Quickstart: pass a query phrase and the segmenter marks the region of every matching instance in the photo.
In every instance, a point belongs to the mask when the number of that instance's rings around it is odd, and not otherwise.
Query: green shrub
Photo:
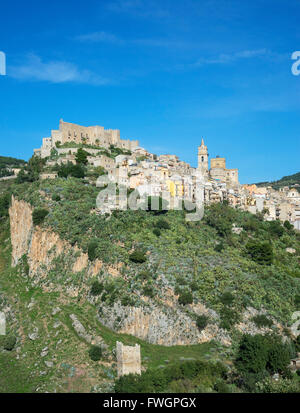
[[[122,295],[121,301],[121,305],[124,306],[134,306],[135,302],[134,301],[130,295],[124,295],[123,297]]]
[[[220,314],[221,321],[220,323],[220,327],[224,329],[229,330],[236,324],[240,321],[240,315],[237,311],[226,306],[224,306],[221,311]]]
[[[214,390],[218,393],[231,393],[229,386],[223,381],[225,380],[220,379],[218,380],[217,380],[214,386]]]
[[[95,260],[96,256],[96,251],[98,244],[98,242],[94,240],[90,242],[88,246],[88,257],[90,261],[91,261]]]
[[[191,292],[186,290],[187,291],[182,291],[179,296],[178,300],[179,304],[183,305],[192,304],[193,302],[193,296]]]
[[[145,281],[143,280],[147,280],[151,279],[151,272],[147,270],[143,271],[138,274],[138,277],[139,279]]]
[[[129,257],[130,261],[131,261],[135,263],[144,263],[146,260],[147,259],[144,252],[140,250],[135,250]]]
[[[97,296],[101,294],[103,290],[104,289],[103,284],[98,281],[94,281],[91,288],[91,293],[93,296]]]
[[[257,315],[252,318],[252,320],[256,325],[258,328],[267,327],[271,327],[273,324],[272,320],[267,317],[266,315],[262,314],[261,315]]]
[[[289,231],[294,229],[293,225],[288,221],[287,220],[283,222],[285,223],[283,224],[285,228]]]
[[[206,325],[207,326],[209,318],[205,315],[201,315],[199,316],[198,316],[196,320],[196,324],[198,328],[200,331],[204,329],[205,329]]]
[[[271,265],[273,261],[273,249],[270,243],[266,242],[250,241],[246,244],[246,251],[251,257],[254,261],[261,265]]]
[[[295,295],[294,300],[294,302],[296,309],[300,309],[300,295]]]
[[[46,216],[48,215],[49,211],[45,209],[41,208],[35,208],[32,214],[33,223],[34,225],[38,225],[42,224]]]
[[[145,286],[143,289],[143,294],[148,297],[153,298],[155,296],[155,292],[152,286]]]
[[[61,200],[61,198],[59,194],[53,194],[52,199],[52,200],[57,202]]]
[[[161,219],[156,223],[156,227],[160,229],[170,229],[170,225],[169,224],[166,220],[162,219]]]
[[[283,344],[280,337],[272,336],[254,335],[244,334],[239,345],[238,354],[235,363],[238,370],[244,373],[262,373],[267,370],[271,374],[285,372],[290,361],[290,353],[287,345]]]
[[[190,380],[194,380],[197,384],[197,378],[202,379],[206,382],[213,382],[217,379],[221,380],[225,375],[226,369],[219,363],[213,364],[201,361],[186,361],[184,362],[170,365],[162,369],[148,369],[147,371],[143,371],[140,375],[129,374],[118,378],[115,383],[115,393],[152,393],[165,392],[170,384],[176,382],[184,381],[184,384],[190,383]]]
[[[270,235],[280,237],[284,234],[284,229],[279,220],[274,220],[276,221],[270,221],[266,222],[268,233],[269,231]]]
[[[81,165],[86,165],[88,162],[87,158],[89,155],[90,154],[81,148],[79,148],[75,157],[76,161],[77,164]]]
[[[89,355],[91,359],[91,360],[95,361],[99,361],[101,359],[102,355],[102,350],[100,346],[92,346],[89,350]]]
[[[161,232],[159,228],[154,228],[153,232],[155,236],[156,235],[158,238],[161,234]]]
[[[0,218],[9,216],[8,215],[8,211],[10,204],[11,196],[9,193],[5,193],[0,195]]]
[[[232,304],[234,300],[234,296],[230,292],[226,292],[222,294],[220,298],[220,302],[223,304],[228,306],[232,305]]]
[[[3,348],[8,351],[12,351],[16,344],[16,337],[12,335],[10,335],[6,337],[3,344]]]
[[[214,248],[216,252],[220,252],[224,249],[224,245],[223,242],[219,242],[221,243],[216,244],[215,248]]]

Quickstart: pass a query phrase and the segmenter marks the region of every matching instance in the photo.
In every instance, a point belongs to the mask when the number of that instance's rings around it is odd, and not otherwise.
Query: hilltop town
[[[175,155],[156,155],[141,147],[138,141],[121,139],[119,130],[106,130],[102,127],[85,127],[61,121],[59,129],[51,132],[27,163],[11,158],[1,158],[0,207],[0,361],[1,365],[0,388],[7,391],[30,392],[139,392],[278,392],[283,387],[299,392],[300,341],[294,316],[300,310],[299,227],[299,194],[294,177],[287,177],[274,189],[272,184],[240,185],[238,169],[228,169],[225,157],[209,158],[208,146],[203,138],[199,142],[197,167],[193,167]],[[130,208],[131,196],[139,202],[138,209]],[[204,206],[203,215],[194,214]],[[151,203],[158,200],[158,210]],[[257,357],[262,361],[257,370]],[[198,219],[188,219],[192,214]]]
[[[227,169],[225,157],[210,158],[210,168],[208,150],[203,138],[198,149],[198,164],[196,168],[181,160],[178,156],[169,154],[157,156],[142,148],[137,140],[124,140],[120,138],[120,131],[110,129],[106,130],[100,126],[85,127],[60,120],[58,130],[52,130],[50,137],[43,138],[42,148],[34,150],[34,154],[45,160],[45,166],[40,179],[55,179],[58,175],[57,166],[61,165],[76,164],[76,155],[80,147],[85,151],[88,168],[107,174],[110,181],[132,190],[136,190],[142,196],[161,196],[170,200],[170,205],[178,205],[182,199],[196,204],[200,201],[207,205],[212,203],[227,201],[231,206],[253,213],[262,213],[265,220],[276,220],[287,221],[297,229],[300,229],[300,197],[299,188],[286,186],[276,191],[270,186],[243,185],[239,184],[238,169]],[[100,212],[106,213],[119,208],[124,208],[124,203],[119,196],[109,198],[107,203]]]

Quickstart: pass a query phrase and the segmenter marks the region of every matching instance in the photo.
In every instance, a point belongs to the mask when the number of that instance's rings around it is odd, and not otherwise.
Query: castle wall
[[[132,151],[139,146],[139,142],[136,140],[124,140],[120,139],[120,131],[111,129],[106,130],[101,126],[90,126],[88,127],[66,122],[60,119],[59,130],[51,130],[51,137],[47,138],[43,138],[43,143],[40,150],[35,150],[35,153],[43,158],[50,156],[51,153],[51,149],[56,147],[56,143],[59,142],[62,144],[69,143],[83,144],[96,145],[100,147],[108,148],[112,145],[123,149]]]

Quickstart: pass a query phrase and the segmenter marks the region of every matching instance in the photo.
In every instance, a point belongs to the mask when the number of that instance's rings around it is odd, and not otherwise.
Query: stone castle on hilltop
[[[35,154],[44,158],[49,157],[52,149],[56,148],[57,144],[58,143],[62,145],[69,143],[93,145],[105,148],[109,148],[111,144],[119,148],[131,151],[140,145],[137,140],[124,140],[120,138],[120,130],[116,129],[109,129],[105,130],[103,126],[91,126],[87,127],[71,123],[65,122],[61,119],[59,123],[59,130],[51,130],[51,137],[43,138],[42,147],[34,150]]]
[[[83,147],[87,155],[87,168],[91,171],[95,168],[101,167],[109,180],[122,187],[137,191],[141,197],[146,196],[160,196],[170,200],[170,205],[175,206],[177,201],[186,200],[195,203],[199,198],[206,204],[227,201],[231,206],[249,211],[253,213],[262,212],[266,220],[275,220],[288,221],[298,229],[300,228],[300,194],[295,188],[284,187],[280,191],[276,191],[271,187],[258,188],[254,185],[239,185],[239,169],[227,169],[225,158],[218,156],[209,159],[208,149],[203,138],[198,149],[198,164],[196,168],[181,160],[175,155],[168,154],[156,155],[139,146],[139,142],[135,140],[124,140],[120,138],[120,131],[97,126],[86,127],[60,120],[59,130],[51,130],[51,137],[43,138],[42,148],[34,150],[36,155],[46,159],[44,170],[40,177],[42,179],[55,179],[58,175],[58,168],[62,165],[77,164],[76,155],[79,147]],[[120,196],[110,198],[107,206],[98,213],[109,213],[123,205]],[[90,177],[92,185],[96,183]]]

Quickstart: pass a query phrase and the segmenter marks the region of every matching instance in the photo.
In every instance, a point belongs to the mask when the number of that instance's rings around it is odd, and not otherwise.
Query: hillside
[[[6,176],[14,175],[12,174],[14,173],[9,170],[12,168],[21,168],[27,163],[23,160],[22,160],[10,157],[0,156],[0,178]]]
[[[95,205],[99,189],[77,178],[60,179],[11,185],[6,194],[14,196],[10,208],[10,232],[6,202],[0,210],[1,222],[1,275],[0,284],[2,295],[0,310],[6,309],[9,316],[9,330],[17,339],[16,349],[11,352],[0,351],[0,363],[9,379],[0,384],[7,391],[102,391],[113,388],[116,377],[116,364],[114,350],[116,339],[128,344],[141,343],[143,365],[154,377],[160,369],[167,377],[164,390],[174,391],[243,391],[255,388],[249,377],[243,376],[244,383],[237,380],[239,374],[234,366],[239,343],[244,334],[261,335],[276,334],[288,340],[290,357],[295,356],[296,344],[289,338],[293,312],[299,310],[300,300],[299,234],[289,227],[276,222],[264,222],[261,217],[233,209],[225,204],[215,204],[206,209],[204,219],[198,222],[186,222],[184,211],[169,211],[165,213],[146,211],[118,211],[110,217],[95,214]],[[88,352],[92,342],[102,347],[103,356],[100,362],[91,362]],[[181,379],[173,377],[173,372],[185,363],[197,363],[186,369]],[[86,334],[78,334],[73,315],[85,326]],[[299,389],[297,379],[287,376],[283,380]],[[243,228],[239,234],[232,232],[232,225]],[[129,388],[130,383],[121,383],[118,390]],[[14,375],[15,370],[20,370],[21,383]],[[263,376],[255,376],[255,383],[261,381]],[[219,361],[223,367],[214,370]]]
[[[255,184],[258,186],[271,186],[276,190],[285,186],[293,187],[295,185],[300,185],[300,172],[297,173],[292,175],[282,177],[280,180],[269,182],[262,182]],[[300,187],[296,187],[298,188],[298,191],[300,191]]]

